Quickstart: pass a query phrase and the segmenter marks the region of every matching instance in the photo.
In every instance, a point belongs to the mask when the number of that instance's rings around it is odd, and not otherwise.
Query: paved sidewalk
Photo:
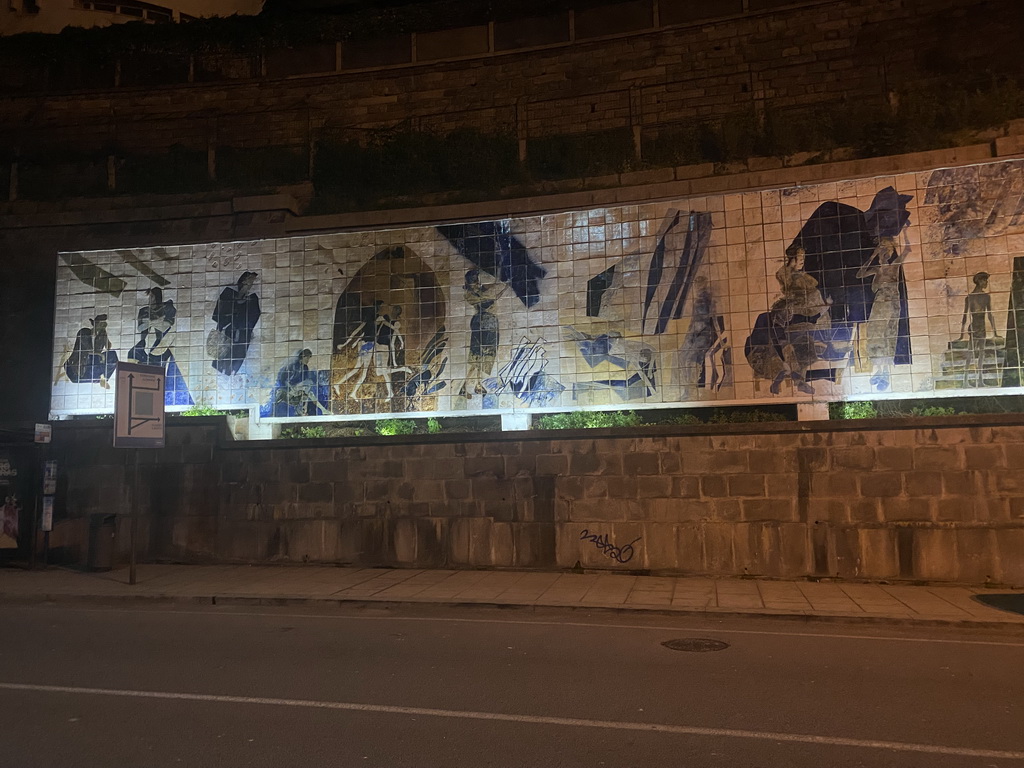
[[[1019,625],[1024,632],[1024,615],[997,610],[972,599],[974,594],[1004,592],[952,586],[905,586],[728,579],[532,572],[398,569],[316,566],[172,565],[149,564],[138,566],[138,584],[129,586],[127,568],[100,574],[53,567],[32,572],[8,568],[0,570],[0,600],[61,601],[140,599],[227,604],[301,604],[311,602],[372,602],[461,604],[536,607],[541,606],[683,613],[845,618],[872,621],[974,625]]]

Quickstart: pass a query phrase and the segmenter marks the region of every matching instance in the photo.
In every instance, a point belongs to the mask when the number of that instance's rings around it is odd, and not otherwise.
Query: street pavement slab
[[[645,612],[750,615],[969,625],[1024,625],[1024,615],[994,608],[977,600],[976,595],[1024,592],[949,585],[874,584],[594,573],[367,568],[307,565],[288,566],[140,564],[136,585],[129,585],[127,568],[95,573],[59,567],[24,570],[16,568],[0,568],[0,601],[155,600],[221,603],[299,603],[315,601],[342,603],[424,603],[546,607],[573,607]]]

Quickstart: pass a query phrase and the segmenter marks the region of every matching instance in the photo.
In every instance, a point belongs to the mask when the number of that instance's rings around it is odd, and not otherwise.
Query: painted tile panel
[[[59,254],[51,412],[55,416],[113,411],[112,372],[119,359],[161,365],[167,372],[166,406],[173,411],[200,404],[227,409],[250,409],[265,419],[358,418],[400,413],[449,415],[573,409],[809,401],[1020,391],[1024,340],[1024,162],[1018,160],[892,176],[519,218],[266,240]]]

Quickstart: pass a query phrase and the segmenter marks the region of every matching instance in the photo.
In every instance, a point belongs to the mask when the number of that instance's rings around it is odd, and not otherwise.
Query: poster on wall
[[[56,494],[57,480],[57,475],[58,463],[54,460],[47,460],[44,462],[43,495],[52,495]]]
[[[42,511],[40,525],[40,530],[47,533],[53,531],[54,499],[52,496],[44,496],[42,502]]]
[[[19,545],[19,536],[22,532],[23,498],[21,491],[22,479],[20,475],[20,468],[12,455],[0,453],[0,549],[17,549]]]
[[[1024,161],[1013,160],[879,177],[496,220],[227,243],[59,254],[51,410],[54,417],[114,411],[111,378],[120,362],[153,366],[165,375],[164,407],[172,413],[199,404],[279,421],[364,419],[391,416],[510,414],[573,410],[785,403],[1020,392],[1024,320]]]

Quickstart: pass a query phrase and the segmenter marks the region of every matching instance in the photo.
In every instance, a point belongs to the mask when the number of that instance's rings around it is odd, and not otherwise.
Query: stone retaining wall
[[[210,147],[307,147],[318,135],[411,125],[442,134],[462,128],[514,133],[519,140],[612,129],[647,131],[704,120],[728,119],[771,107],[782,130],[799,131],[799,124],[815,120],[814,106],[886,104],[894,92],[940,80],[965,69],[1019,73],[1012,29],[1020,27],[1021,9],[1015,2],[863,0],[775,2],[660,3],[657,15],[651,0],[640,0],[578,13],[572,25],[566,13],[547,19],[447,30],[385,40],[353,41],[336,50],[335,43],[270,52],[264,59],[230,56],[126,56],[116,65],[67,67],[88,91],[62,91],[60,77],[50,84],[34,62],[8,66],[0,79],[5,107],[0,128],[7,145],[29,155],[59,150],[90,155],[111,147],[130,153],[160,153],[175,145],[204,152]],[[553,20],[559,31],[551,38],[542,29]]]
[[[329,562],[420,567],[586,569],[792,578],[833,577],[848,579],[1024,584],[1024,417],[954,418],[687,428],[654,427],[634,436],[611,430],[508,434],[234,443],[219,418],[182,420],[170,426],[166,450],[140,452],[136,503],[141,515],[146,558],[207,562]],[[52,543],[67,557],[84,561],[88,514],[127,510],[126,480],[132,472],[126,453],[110,447],[110,424],[56,423],[53,454],[68,471]],[[121,520],[121,550],[127,547],[128,526]]]

